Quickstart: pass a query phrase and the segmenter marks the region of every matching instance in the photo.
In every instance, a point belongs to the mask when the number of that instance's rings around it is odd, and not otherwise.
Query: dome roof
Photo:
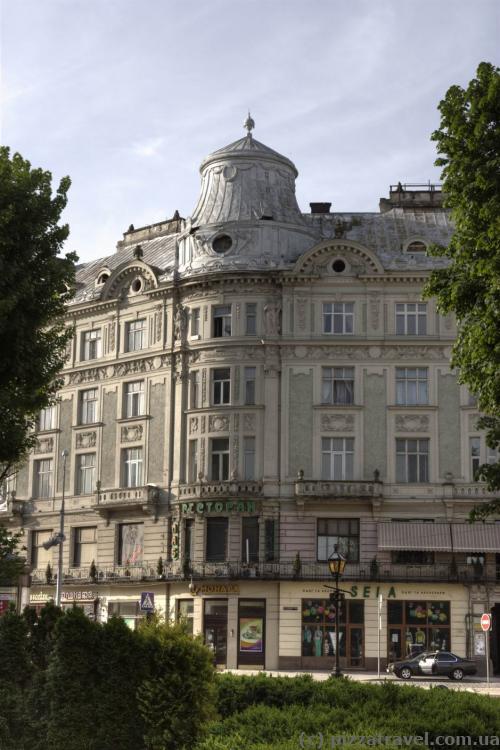
[[[249,132],[246,136],[226,146],[215,151],[205,158],[200,167],[200,172],[203,172],[206,167],[213,162],[226,158],[245,158],[277,161],[291,168],[294,172],[294,176],[298,177],[298,172],[295,166],[291,160],[257,140],[253,138],[252,134]]]

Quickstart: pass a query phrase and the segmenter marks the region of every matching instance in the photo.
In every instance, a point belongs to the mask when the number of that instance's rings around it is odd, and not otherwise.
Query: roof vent
[[[329,214],[331,207],[331,202],[320,202],[318,203],[310,203],[311,214]]]

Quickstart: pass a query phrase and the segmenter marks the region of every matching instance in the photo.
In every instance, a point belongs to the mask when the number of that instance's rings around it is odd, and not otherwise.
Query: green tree
[[[6,612],[0,619],[0,747],[5,750],[21,750],[25,749],[26,726],[28,718],[26,714],[26,699],[30,687],[33,670],[29,652],[29,648],[27,635],[28,629],[24,619],[12,609]]]
[[[205,734],[207,722],[214,717],[216,696],[215,677],[211,653],[199,638],[194,638],[186,634],[182,627],[163,623],[154,617],[141,628],[140,635],[146,642],[151,675],[143,682],[138,691],[138,707],[146,727],[144,739],[147,750],[183,750],[194,747],[197,741]]]
[[[446,247],[433,247],[433,254],[449,259],[448,267],[433,271],[425,290],[426,297],[436,296],[440,313],[454,312],[457,320],[458,333],[452,356],[452,366],[457,368],[460,383],[465,383],[477,398],[478,407],[485,415],[478,424],[485,429],[488,447],[495,448],[500,444],[500,69],[484,62],[478,66],[476,76],[465,89],[457,85],[451,87],[439,105],[441,116],[440,128],[432,134],[439,156],[435,163],[443,168],[442,175],[445,203],[451,210],[455,228],[450,244]],[[500,488],[500,463],[481,466],[478,477],[486,481],[490,490]],[[481,505],[472,515],[473,519],[484,517],[500,508],[500,501]]]
[[[19,533],[13,534],[4,527],[0,525],[0,584],[16,583],[23,571],[25,566],[25,560],[19,554],[19,543],[21,536]]]
[[[0,359],[0,485],[33,446],[35,439],[32,432],[38,412],[53,401],[59,385],[58,375],[64,362],[66,346],[73,333],[64,327],[63,317],[65,305],[73,295],[76,254],[59,255],[69,232],[68,226],[59,224],[61,214],[66,205],[70,181],[68,177],[62,179],[53,196],[50,172],[34,167],[17,152],[11,157],[8,147],[0,147],[0,349],[4,355]]]

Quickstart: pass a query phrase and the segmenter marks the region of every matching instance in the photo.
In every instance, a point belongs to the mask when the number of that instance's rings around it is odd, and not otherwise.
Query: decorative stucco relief
[[[143,434],[143,425],[127,425],[121,427],[121,442],[129,442],[142,440]]]
[[[354,415],[348,414],[323,414],[321,417],[321,429],[327,431],[343,432],[344,431],[354,431],[355,422]]]
[[[333,344],[329,346],[306,346],[302,345],[296,346],[284,345],[281,350],[282,357],[287,358],[306,359],[349,359],[353,360],[375,359],[390,360],[411,359],[449,360],[449,347],[439,346],[408,345],[404,346],[362,346],[356,345],[350,346]]]
[[[425,415],[409,414],[411,415],[396,415],[395,423],[397,431],[414,432],[425,432],[429,430],[429,417]]]
[[[97,439],[97,435],[95,431],[89,431],[87,432],[80,432],[76,434],[76,448],[90,448],[96,446]]]
[[[34,452],[37,454],[49,453],[53,451],[54,447],[54,441],[52,437],[48,437],[44,438],[39,438],[37,441]]]
[[[243,417],[243,427],[245,431],[255,431],[256,427],[256,418],[254,414],[245,414]]]
[[[210,415],[209,418],[209,432],[225,432],[229,431],[229,415]]]
[[[198,432],[199,424],[199,420],[197,416],[193,417],[190,417],[189,422],[189,430],[190,434],[192,434]]]
[[[105,380],[115,377],[122,377],[130,374],[143,373],[154,371],[170,365],[170,354],[162,354],[157,356],[106,365],[77,371],[69,374],[65,376],[65,385],[73,385],[88,382]]]

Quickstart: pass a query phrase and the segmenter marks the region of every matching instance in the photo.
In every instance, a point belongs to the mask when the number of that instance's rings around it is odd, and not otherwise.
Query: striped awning
[[[385,550],[439,551],[470,552],[500,552],[500,524],[490,523],[486,524],[482,523],[471,524],[465,523],[423,523],[388,522],[378,524],[378,549]]]

